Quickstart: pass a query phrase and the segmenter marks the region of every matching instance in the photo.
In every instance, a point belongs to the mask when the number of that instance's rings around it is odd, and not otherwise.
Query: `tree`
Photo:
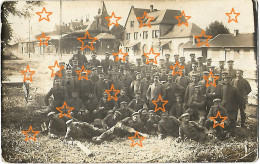
[[[209,35],[213,37],[211,38],[213,38],[219,34],[230,34],[230,32],[228,28],[224,26],[222,22],[215,21],[215,22],[210,23],[208,27],[206,27],[206,35]]]
[[[8,43],[12,37],[13,31],[13,30],[9,21],[8,22],[8,17],[11,15],[20,17],[21,18],[30,18],[31,14],[33,10],[33,6],[38,6],[42,5],[42,1],[26,1],[26,2],[25,6],[21,9],[17,9],[16,6],[18,2],[16,1],[6,1],[5,3],[4,1],[1,7],[2,13],[1,12],[2,27],[2,31],[1,40],[2,50]]]

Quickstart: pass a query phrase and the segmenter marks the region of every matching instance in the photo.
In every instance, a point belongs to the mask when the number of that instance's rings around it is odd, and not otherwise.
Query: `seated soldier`
[[[146,124],[149,118],[148,108],[146,107],[145,107],[141,109],[137,112],[140,114],[141,121],[145,124]]]
[[[197,120],[200,125],[203,126],[206,116],[206,99],[205,95],[202,95],[201,91],[201,87],[202,86],[199,85],[195,86],[195,90],[193,95],[192,95],[188,104],[189,109],[188,109],[185,111],[191,115],[193,119],[191,120],[196,120],[196,117],[198,117],[198,120]]]
[[[90,118],[89,111],[85,109],[80,109],[78,113],[74,115],[77,115],[75,117],[80,121],[84,122],[88,122],[89,123]]]
[[[122,101],[120,104],[120,108],[115,110],[118,111],[122,114],[122,118],[130,117],[132,114],[133,112],[134,114],[134,111],[127,107],[127,102],[126,101]]]
[[[91,139],[92,137],[97,136],[101,134],[106,130],[97,128],[90,124],[86,122],[77,122],[72,120],[68,120],[66,123],[67,127],[66,136],[65,134],[65,139],[72,138],[76,139],[83,138]]]
[[[55,112],[52,112],[48,113],[47,117],[49,118],[48,133],[49,137],[52,138],[58,138],[58,136],[64,136],[66,132],[66,122],[68,119],[67,117],[63,117],[59,118],[59,115],[61,114],[56,114]]]
[[[50,112],[53,111],[57,113],[58,113],[58,110],[56,110],[56,107],[61,107],[63,105],[64,101],[66,101],[68,100],[68,96],[67,91],[65,87],[61,86],[61,80],[60,78],[56,78],[55,80],[54,78],[54,84],[52,88],[50,90],[46,95],[44,99],[45,105],[48,106],[49,104],[49,99],[52,94],[54,98],[54,100],[49,107],[48,111]]]
[[[184,113],[179,119],[181,122],[181,124],[179,128],[179,136],[178,141],[182,140],[180,139],[185,139],[185,138],[194,140],[200,142],[202,142],[206,140],[207,133],[207,129],[201,126],[195,122],[194,121],[190,121],[190,114],[188,113]]]
[[[116,123],[120,121],[121,119],[122,121],[122,115],[119,111],[115,111],[114,113],[108,115],[103,119],[102,124],[103,128],[107,130],[108,129],[115,125],[116,125]]]
[[[158,131],[160,140],[161,139],[165,138],[167,136],[178,137],[178,131],[180,123],[180,122],[177,118],[173,116],[169,116],[167,111],[161,113],[161,119],[158,125]]]
[[[117,100],[118,104],[122,104],[120,103],[124,101],[128,103],[127,104],[131,101],[130,100],[128,96],[126,96],[125,91],[124,89],[120,90],[120,96],[118,98],[118,102]]]
[[[72,99],[69,100],[68,103],[67,103],[69,107],[73,107],[75,109],[71,112],[73,113],[75,118],[78,119],[78,114],[80,110],[84,110],[84,105],[82,101],[79,97],[78,92],[72,92]]]
[[[111,128],[103,133],[99,136],[97,137],[93,137],[92,140],[93,141],[97,143],[101,143],[102,141],[107,140],[113,138],[115,138],[116,135],[118,135],[122,136],[134,134],[137,130],[140,135],[145,136],[145,134],[141,133],[145,130],[144,127],[144,123],[141,121],[140,116],[138,112],[134,112],[132,115],[132,117],[128,117],[119,122]]]
[[[226,130],[229,125],[229,121],[227,112],[225,108],[220,105],[221,103],[221,99],[217,99],[219,98],[213,100],[214,105],[211,107],[205,123],[205,127],[214,131],[213,134],[215,137],[221,140],[225,139],[226,135]],[[214,123],[214,121],[209,117],[216,117],[219,111],[221,117],[227,117],[227,119],[222,123],[222,122],[217,120],[217,117],[216,119],[216,123],[220,124],[223,124],[224,127],[219,126],[213,127]]]
[[[180,94],[176,94],[176,102],[172,107],[169,112],[170,117],[171,116],[175,116],[174,117],[178,118],[183,114],[184,110],[184,105],[182,101],[181,95]]]
[[[135,99],[132,100],[128,105],[129,108],[136,112],[141,109],[145,106],[146,106],[146,104],[141,98],[141,92],[136,92],[135,95]]]
[[[148,134],[155,135],[158,133],[158,124],[160,120],[160,116],[156,114],[155,114],[154,110],[149,110],[149,118],[146,124],[146,130]]]

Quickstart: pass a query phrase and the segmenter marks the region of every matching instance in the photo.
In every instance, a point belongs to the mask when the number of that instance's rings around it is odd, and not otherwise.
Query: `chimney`
[[[238,35],[239,31],[240,30],[236,29],[234,31],[234,36]]]
[[[196,37],[195,39],[194,34],[192,39],[193,39],[192,45],[195,45],[196,43]]]
[[[153,10],[153,5],[150,5],[150,12],[153,12],[154,8]]]

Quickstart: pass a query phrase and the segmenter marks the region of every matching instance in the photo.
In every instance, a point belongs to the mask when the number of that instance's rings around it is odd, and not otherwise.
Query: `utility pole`
[[[29,47],[28,45],[29,53],[29,59],[30,57],[30,18],[29,21]]]
[[[59,30],[60,32],[59,45],[59,53],[62,59],[61,45],[62,31],[62,0],[60,0],[60,26]]]

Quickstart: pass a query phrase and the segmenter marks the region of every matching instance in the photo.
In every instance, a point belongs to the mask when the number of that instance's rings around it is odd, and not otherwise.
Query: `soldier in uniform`
[[[199,75],[198,76],[198,78],[200,78],[199,73],[197,70],[197,66],[198,67],[196,63],[193,63],[192,65],[192,69],[189,73],[188,76],[191,80],[193,78],[191,77],[195,74]]]
[[[184,68],[184,69],[181,69],[183,70],[187,70],[187,65],[185,62],[185,57],[180,57],[180,65],[185,67]],[[185,71],[185,75],[187,76],[188,75],[187,71],[186,71]]]
[[[99,81],[97,81],[94,85],[94,94],[99,101],[103,95],[103,94],[107,88],[108,90],[109,88],[108,84],[105,83],[104,79],[104,75],[105,74],[101,73],[99,75]]]
[[[107,130],[112,127],[123,118],[121,113],[119,111],[115,111],[114,113],[108,115],[103,119],[102,124],[103,128]]]
[[[62,77],[61,75],[62,78],[66,76],[65,62],[61,62],[60,61],[59,66],[63,66],[65,68],[61,70],[61,73]],[[55,78],[57,75],[56,73]]]
[[[54,98],[54,100],[50,106],[49,107],[49,111],[53,111],[58,112],[58,110],[56,110],[56,107],[61,107],[63,105],[64,101],[67,101],[68,100],[68,96],[67,91],[65,87],[61,86],[61,82],[60,78],[56,78],[58,79],[54,79],[54,85],[46,95],[44,99],[45,105],[48,106],[49,104],[49,99],[52,94]]]
[[[139,112],[141,121],[145,124],[146,124],[149,118],[148,108],[146,107],[143,108],[138,111]]]
[[[74,117],[77,118],[78,118],[77,115],[78,117],[78,112],[81,110],[85,110],[85,109],[84,105],[82,101],[79,97],[78,92],[72,92],[72,99],[69,100],[67,104],[69,104],[67,105],[74,108],[74,110],[70,113],[73,113]]]
[[[77,54],[74,54],[72,58],[69,60],[69,64],[72,66],[73,65],[72,61],[74,60],[78,61],[78,65],[81,69],[82,65],[83,65],[87,63],[87,59],[85,55],[83,54],[81,54],[81,47],[77,47]]]
[[[113,62],[110,58],[109,60],[110,56],[110,54],[111,53],[107,52],[105,54],[105,59],[101,61],[101,65],[103,68],[104,73],[107,73],[108,68],[113,66],[112,65]]]
[[[71,120],[69,120],[66,122],[67,128],[66,134],[65,136],[65,140],[68,139],[72,138],[74,139],[85,138],[90,139],[95,136],[97,136],[101,134],[106,130],[97,128],[90,124],[86,122],[79,122]]]
[[[134,111],[136,112],[141,109],[145,106],[146,106],[146,104],[141,98],[141,94],[140,92],[136,92],[135,95],[135,99],[134,99],[128,104],[128,108],[129,108]]]
[[[227,75],[228,77],[228,72],[227,71],[223,71],[221,75],[220,77],[219,75],[219,83],[221,86],[224,82],[224,79]]]
[[[225,67],[224,69],[225,61],[219,61],[219,65],[218,68],[215,69],[215,73],[221,74],[220,75],[221,78],[222,76],[222,72],[227,70],[226,69]]]
[[[207,117],[207,120],[205,122],[205,127],[208,129],[214,129],[215,132],[214,133],[217,138],[221,139],[221,140],[225,138],[226,134],[224,132],[229,123],[228,115],[226,109],[220,105],[221,101],[221,99],[217,99],[219,98],[213,100],[214,104],[215,105],[211,107]],[[214,122],[210,117],[216,117],[219,111],[221,117],[227,117],[227,119],[223,122],[224,126],[224,128],[223,128],[219,126],[215,126],[217,127],[213,128]],[[215,120],[219,122],[217,123],[222,123],[221,121]]]
[[[118,98],[118,102],[117,100],[118,104],[122,104],[120,103],[124,101],[127,102],[127,105],[130,101],[130,100],[128,96],[126,94],[125,90],[124,89],[120,90],[120,96]]]
[[[61,114],[55,114],[55,112],[49,112],[47,116],[48,117],[50,121],[49,120],[48,130],[48,134],[50,138],[58,138],[58,136],[64,136],[66,132],[66,124],[65,124],[67,120],[65,119],[67,118],[63,117],[59,118],[59,115]]]
[[[179,119],[181,120],[181,124],[179,128],[179,136],[178,141],[185,139],[185,138],[194,140],[200,142],[204,142],[206,140],[207,134],[207,129],[201,126],[195,122],[194,121],[190,121],[190,114],[188,113],[184,113]]]
[[[176,54],[174,56],[174,61],[176,64],[178,60],[179,63],[179,56],[180,55]]]
[[[72,93],[75,89],[75,80],[72,76],[72,71],[70,70],[66,70],[66,76],[67,77],[63,78],[62,85],[63,86],[66,88],[68,96],[71,100],[72,97]]]
[[[236,70],[233,68],[234,62],[233,60],[229,60],[228,62],[227,60],[228,66],[228,70],[227,70],[229,77],[230,75],[232,79],[236,78]]]
[[[202,57],[197,57],[198,67],[201,67],[202,69],[202,71],[206,71],[207,68],[206,67],[203,63],[202,59],[204,58]]]
[[[194,92],[190,99],[190,100],[187,105],[189,109],[186,110],[186,112],[190,114],[193,119],[191,120],[196,120],[196,116],[198,116],[198,122],[202,127],[204,124],[204,123],[206,116],[206,96],[201,94],[201,87],[200,85],[196,85],[195,88]]]
[[[90,78],[87,80],[83,78],[79,81],[80,91],[80,97],[85,105],[86,103],[87,102],[89,93],[94,93],[94,84],[92,80]],[[83,73],[83,77],[84,75],[86,73]]]
[[[114,111],[119,111],[121,114],[123,119],[124,118],[129,117],[133,114],[131,113],[134,113],[134,110],[130,109],[127,105],[128,103],[126,101],[122,101],[120,104],[120,108],[119,108]]]
[[[209,73],[211,70],[213,74],[216,73],[215,70],[215,66],[210,66],[208,67],[209,69]]]
[[[182,97],[181,94],[177,94],[177,93],[175,94],[176,100],[176,101],[172,106],[169,111],[169,115],[178,118],[183,114],[185,109],[184,110],[184,105],[182,101]]]
[[[196,74],[192,75],[192,82],[187,86],[184,98],[185,107],[189,101],[190,103],[190,99],[192,95],[193,95],[195,90],[195,86],[198,85],[198,77]]]
[[[138,112],[134,112],[132,115],[132,117],[128,117],[119,122],[115,125],[97,137],[93,137],[92,140],[93,142],[100,143],[106,140],[113,138],[117,135],[123,136],[128,135],[134,134],[137,130],[139,134],[144,136],[145,134],[141,133],[145,130],[144,126],[145,124],[141,121],[140,116]]]
[[[141,61],[142,65],[146,65],[147,57],[144,55],[142,55],[142,63]]]
[[[197,62],[195,58],[195,54],[190,54],[190,59],[192,59],[188,62],[186,72],[187,70],[187,74],[189,74],[192,69],[192,65],[193,63],[197,64]]]
[[[181,85],[182,86],[186,89],[189,84],[190,84],[191,80],[187,77],[185,72],[187,71],[184,69],[183,69],[181,70],[182,74],[181,76],[177,76],[176,80],[175,80],[177,84]]]
[[[230,83],[231,82],[231,78],[230,76],[226,76],[224,79],[223,88],[222,86],[222,91],[221,96],[222,94],[222,99],[221,106],[223,106],[227,111],[230,122],[230,126],[229,126],[231,133],[231,135],[234,135],[234,133],[236,126],[237,117],[238,111],[238,107],[242,101],[242,99],[238,92],[237,88],[233,87]]]
[[[160,120],[160,116],[156,115],[154,110],[149,110],[149,119],[147,121],[146,126],[146,130],[148,134],[155,135],[158,133],[158,125]]]
[[[243,71],[241,70],[237,70],[236,73],[236,78],[232,80],[231,84],[237,89],[240,96],[242,100],[242,101],[239,105],[241,106],[239,106],[241,118],[241,127],[245,127],[246,113],[245,114],[246,104],[248,100],[247,96],[251,91],[251,87],[249,83],[246,79],[243,78]]]
[[[201,81],[200,80],[198,84],[201,85],[202,89],[202,94],[206,94],[206,90],[207,86],[206,88],[207,80],[203,78]],[[209,72],[208,71],[204,71],[203,73],[203,77],[208,76],[209,76]]]
[[[178,137],[178,133],[179,125],[181,124],[179,120],[173,116],[169,116],[167,111],[161,113],[161,120],[159,122],[158,126],[158,130],[159,138],[162,139],[166,137],[167,136]]]
[[[94,67],[91,69],[90,78],[94,84],[95,83],[98,82],[99,78],[99,76],[97,72],[97,68],[95,67]]]
[[[147,72],[146,73],[146,77],[141,80],[141,98],[146,102],[147,101],[146,96],[146,92],[151,84],[152,80],[151,79],[151,72],[149,71]]]
[[[206,68],[208,69],[206,70],[210,72],[209,67],[211,66],[212,60],[211,58],[207,58],[206,63]],[[214,72],[213,71],[213,73],[214,73]]]
[[[100,61],[97,59],[96,58],[97,56],[95,52],[93,52],[92,56],[91,54],[92,59],[90,60],[88,64],[89,64],[93,67],[91,68],[96,67],[100,65]]]
[[[141,76],[140,72],[137,72],[136,75],[136,79],[131,83],[131,87],[130,85],[132,95],[135,95],[135,93],[140,92],[141,94]]]
[[[169,72],[171,64],[170,59],[170,54],[165,54],[165,64],[167,71],[167,75]]]
[[[159,76],[160,81],[164,81],[167,82],[168,80],[168,75],[166,73],[166,68],[165,67],[161,67],[161,71],[160,78]]]

